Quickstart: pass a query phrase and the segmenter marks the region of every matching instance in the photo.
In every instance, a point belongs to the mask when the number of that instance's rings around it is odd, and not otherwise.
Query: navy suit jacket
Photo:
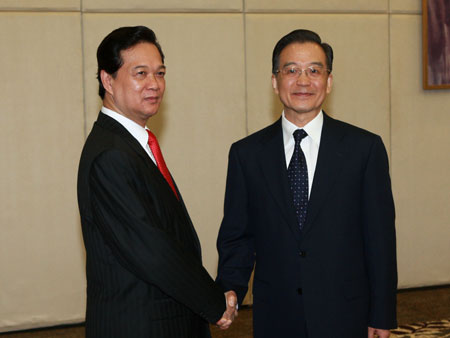
[[[86,142],[81,157],[78,176],[78,200],[87,259],[86,265],[87,287],[86,338],[92,338],[182,338],[210,337],[208,322],[214,323],[221,318],[225,308],[224,292],[216,285],[202,265],[199,241],[183,202],[178,200],[161,173],[135,138],[118,122],[101,112]]]
[[[270,126],[233,144],[230,150],[224,213],[218,239],[219,264],[217,281],[227,290],[235,290],[241,303],[245,295],[251,272],[255,264],[253,291],[254,330],[255,337],[304,337],[307,330],[308,338],[328,338],[332,337],[353,338],[367,337],[367,326],[386,329],[396,327],[396,296],[397,274],[396,262],[395,217],[386,150],[380,137],[369,132],[331,118],[325,114],[317,163],[308,207],[306,223],[302,231],[298,228],[288,181],[281,123],[281,119]]]

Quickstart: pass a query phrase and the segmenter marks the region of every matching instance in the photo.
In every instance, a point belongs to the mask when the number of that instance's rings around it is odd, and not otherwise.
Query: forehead
[[[125,50],[122,50],[121,53],[123,64],[122,66],[133,66],[138,64],[145,66],[158,66],[163,65],[162,58],[157,48],[154,44],[143,42],[135,45]]]
[[[309,42],[303,43],[292,43],[288,45],[281,51],[280,56],[280,65],[282,68],[285,64],[290,63],[306,64],[315,63],[320,63],[324,65],[326,64],[326,56],[321,46],[315,43]]]

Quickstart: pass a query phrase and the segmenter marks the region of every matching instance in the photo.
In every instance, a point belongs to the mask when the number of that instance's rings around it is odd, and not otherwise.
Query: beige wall
[[[325,107],[331,115],[380,134],[388,148],[397,212],[399,287],[409,287],[450,283],[450,215],[448,208],[450,197],[450,153],[450,90],[424,91],[421,87],[421,0],[320,0],[316,1],[274,0],[127,0],[40,0],[3,0],[0,4],[1,83],[0,184],[0,332],[17,329],[83,321],[85,301],[84,253],[76,201],[76,171],[82,144],[101,106],[97,93],[95,51],[101,39],[113,29],[123,25],[146,25],[155,30],[165,52],[168,71],[165,101],[159,114],[149,122],[159,138],[167,161],[180,187],[202,242],[204,263],[214,277],[217,265],[215,242],[222,212],[228,149],[232,142],[274,121],[282,109],[270,88],[271,50],[281,36],[296,28],[309,28],[317,31],[335,50],[334,87]]]

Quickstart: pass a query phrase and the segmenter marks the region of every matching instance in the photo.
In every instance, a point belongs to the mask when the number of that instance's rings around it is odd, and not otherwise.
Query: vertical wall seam
[[[391,38],[391,22],[392,16],[391,18],[392,13],[391,8],[391,0],[389,0],[388,23],[388,54],[389,58],[388,62],[389,84],[389,113],[389,148],[390,160],[391,166],[390,164],[391,177],[392,175],[393,152],[393,148],[392,144],[393,142],[392,127],[392,73],[391,69],[392,65],[392,61]]]
[[[82,59],[81,63],[82,67],[82,80],[83,86],[82,85],[83,104],[83,125],[84,139],[88,138],[87,137],[87,115],[86,92],[86,83],[85,72],[86,74],[85,67],[85,51],[84,47],[85,45],[84,36],[85,38],[84,31],[84,19],[83,0],[80,0],[80,16],[81,38],[81,53]]]
[[[243,27],[244,57],[244,85],[245,91],[244,95],[245,109],[245,130],[246,136],[249,135],[249,121],[248,100],[248,82],[247,61],[247,44],[246,23],[246,13],[245,0],[242,0],[242,9],[243,23]]]

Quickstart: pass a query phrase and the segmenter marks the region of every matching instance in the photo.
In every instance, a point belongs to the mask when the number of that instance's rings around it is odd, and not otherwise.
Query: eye
[[[165,73],[164,71],[160,71],[156,73],[155,72],[155,76],[158,78],[163,78],[165,77]]]
[[[323,69],[319,67],[308,67],[309,73],[310,76],[314,77],[318,77],[322,75],[323,71]]]
[[[136,74],[136,75],[141,77],[146,75],[147,74],[146,71],[138,71]]]
[[[287,67],[282,69],[282,74],[289,77],[295,77],[298,73],[299,72],[298,68],[294,67]]]

